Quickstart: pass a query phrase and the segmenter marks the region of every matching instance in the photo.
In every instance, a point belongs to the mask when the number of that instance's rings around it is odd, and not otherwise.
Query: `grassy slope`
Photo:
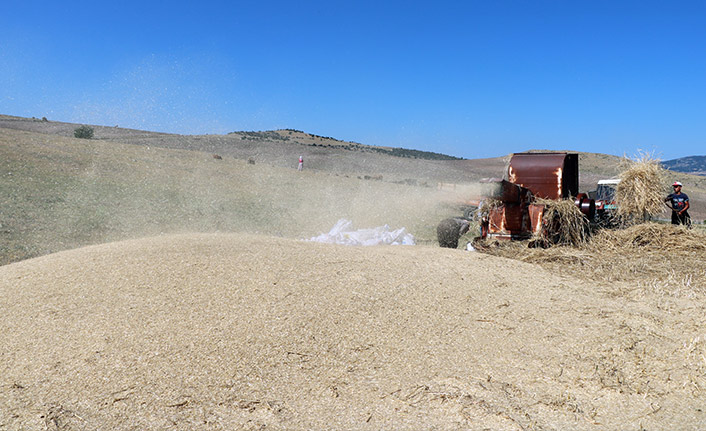
[[[289,237],[309,237],[328,231],[341,216],[353,220],[356,227],[372,227],[387,223],[394,227],[405,226],[423,242],[433,241],[436,222],[453,210],[441,203],[456,198],[432,188],[361,179],[356,176],[309,170],[299,173],[292,169],[226,157],[217,161],[210,153],[167,149],[94,140],[83,140],[0,128],[0,157],[1,235],[0,264],[88,244],[169,232],[194,231],[237,231],[260,232]]]

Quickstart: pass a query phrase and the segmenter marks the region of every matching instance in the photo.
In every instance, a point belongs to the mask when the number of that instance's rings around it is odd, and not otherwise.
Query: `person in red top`
[[[299,157],[298,166],[298,171],[302,171],[303,169],[303,156],[301,156]]]
[[[668,195],[665,199],[665,203],[669,202],[668,206],[672,209],[672,215],[671,220],[672,224],[677,225],[681,224],[690,226],[691,222],[690,217],[687,211],[690,207],[689,198],[686,194],[681,192],[683,184],[677,181],[673,183],[674,193]]]

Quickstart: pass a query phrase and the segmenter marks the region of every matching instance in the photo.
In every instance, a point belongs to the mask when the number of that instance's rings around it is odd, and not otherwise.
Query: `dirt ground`
[[[706,428],[706,368],[705,299],[702,290],[671,295],[657,289],[632,289],[629,282],[606,283],[544,270],[536,265],[478,253],[427,246],[348,247],[245,234],[181,234],[110,243],[61,252],[0,267],[0,430],[163,430],[303,429],[487,430],[693,430]]]

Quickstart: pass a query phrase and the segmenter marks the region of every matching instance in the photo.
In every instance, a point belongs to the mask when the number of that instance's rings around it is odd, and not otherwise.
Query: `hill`
[[[677,172],[689,173],[689,174],[706,176],[706,156],[691,156],[675,159],[674,159],[663,162],[663,166],[667,169]]]
[[[424,177],[447,179],[461,176],[461,172],[436,172],[423,162],[430,161],[461,160],[455,157],[429,152],[399,148],[369,146],[351,142],[346,142],[293,130],[286,130],[255,132],[233,132],[226,135],[178,135],[102,126],[91,126],[94,130],[94,140],[107,141],[134,145],[201,152],[284,167],[295,166],[299,155],[305,155],[307,165],[315,169],[336,172],[375,174],[393,174],[397,171],[419,172]],[[40,133],[45,135],[72,138],[77,124],[66,123],[16,117],[0,116],[0,128]],[[388,162],[393,159],[399,166]],[[406,164],[403,159],[409,159]]]
[[[77,139],[70,136],[77,125],[13,118],[0,123],[0,184],[2,211],[0,218],[0,264],[85,245],[170,232],[196,231],[259,232],[296,238],[314,236],[327,231],[341,218],[352,219],[358,228],[387,225],[408,227],[423,243],[433,241],[435,224],[451,210],[446,203],[460,201],[465,187],[459,182],[465,175],[465,165],[440,167],[445,161],[396,157],[374,151],[368,152],[313,146],[302,143],[242,140],[233,136],[200,136],[188,137],[110,128],[96,127],[96,139]],[[440,192],[436,186],[438,182],[459,183],[457,188]],[[305,172],[296,173],[296,160],[302,153],[305,157]]]

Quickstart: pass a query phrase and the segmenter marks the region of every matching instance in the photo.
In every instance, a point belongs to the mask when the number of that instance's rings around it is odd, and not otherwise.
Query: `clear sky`
[[[223,133],[234,131],[290,128],[350,141],[439,152],[467,158],[491,157],[531,149],[564,149],[632,156],[642,149],[664,159],[706,154],[706,1],[622,1],[618,0],[494,1],[267,1],[50,1],[6,0],[0,10],[0,114],[186,134]]]

